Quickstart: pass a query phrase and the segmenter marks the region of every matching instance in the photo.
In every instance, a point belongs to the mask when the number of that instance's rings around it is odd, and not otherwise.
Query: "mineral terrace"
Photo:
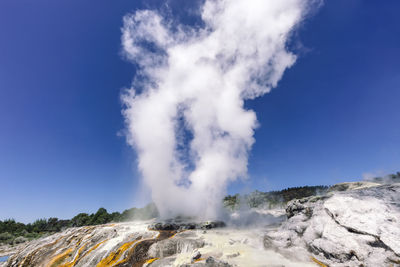
[[[327,194],[300,199],[289,202],[285,210],[253,210],[249,213],[258,215],[258,224],[235,224],[233,218],[225,223],[220,221],[202,223],[179,220],[158,222],[154,220],[150,221],[111,224],[76,228],[71,228],[59,233],[21,245],[15,250],[7,262],[0,264],[0,266],[99,266],[258,266],[400,266],[400,184],[389,184],[385,185],[361,182],[359,183],[346,183],[333,186]],[[236,218],[242,214],[231,214]]]

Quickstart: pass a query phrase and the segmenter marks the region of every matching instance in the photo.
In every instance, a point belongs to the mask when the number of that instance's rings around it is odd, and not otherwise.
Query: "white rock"
[[[301,248],[312,252],[317,259],[332,266],[361,266],[388,266],[394,263],[400,264],[400,184],[384,185],[364,185],[360,184],[347,186],[343,184],[340,186],[348,188],[344,191],[328,193],[328,197],[312,197],[305,199],[289,202],[287,210],[289,218],[277,231],[268,233],[268,241],[278,247],[288,251]]]

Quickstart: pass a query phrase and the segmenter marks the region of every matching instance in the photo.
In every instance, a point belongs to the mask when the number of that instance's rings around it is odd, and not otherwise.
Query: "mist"
[[[247,179],[248,154],[254,142],[254,132],[258,125],[255,112],[244,107],[245,100],[256,98],[268,93],[272,88],[276,87],[284,72],[296,62],[296,55],[288,50],[287,45],[296,29],[316,2],[304,0],[206,0],[200,8],[202,26],[190,26],[182,24],[156,10],[141,10],[124,16],[122,32],[122,47],[124,56],[136,65],[137,70],[131,87],[122,94],[127,141],[138,154],[138,167],[143,177],[144,184],[150,189],[152,198],[163,218],[184,215],[208,219],[217,218],[228,184],[238,179]]]

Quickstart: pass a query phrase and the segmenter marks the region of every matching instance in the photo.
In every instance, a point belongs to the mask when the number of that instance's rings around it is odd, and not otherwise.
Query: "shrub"
[[[28,239],[22,236],[19,236],[14,239],[14,244],[18,244],[23,243],[27,241],[28,241]]]
[[[0,233],[0,241],[6,241],[14,238],[14,237],[11,233],[7,232],[2,232],[4,233]]]

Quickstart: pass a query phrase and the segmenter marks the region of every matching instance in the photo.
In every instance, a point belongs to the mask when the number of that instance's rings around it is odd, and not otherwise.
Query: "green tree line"
[[[68,220],[61,220],[57,218],[39,219],[31,223],[26,224],[17,222],[13,219],[7,219],[3,221],[0,220],[0,244],[8,244],[13,245],[58,232],[70,227],[76,227],[94,225],[104,224],[112,222],[122,222],[134,220],[147,220],[158,216],[158,212],[154,204],[150,204],[142,208],[134,208],[128,209],[122,212],[123,213],[117,212],[108,213],[105,208],[101,208],[95,213],[89,214],[85,213],[81,213]]]
[[[301,187],[293,187],[278,191],[262,192],[257,190],[249,194],[242,196],[238,194],[233,195],[229,195],[224,198],[224,205],[229,208],[233,210],[239,207],[239,205],[245,205],[251,208],[259,207],[263,206],[264,207],[271,208],[284,205],[288,202],[293,199],[298,199],[311,196],[325,193],[329,187],[327,186],[305,186]]]

